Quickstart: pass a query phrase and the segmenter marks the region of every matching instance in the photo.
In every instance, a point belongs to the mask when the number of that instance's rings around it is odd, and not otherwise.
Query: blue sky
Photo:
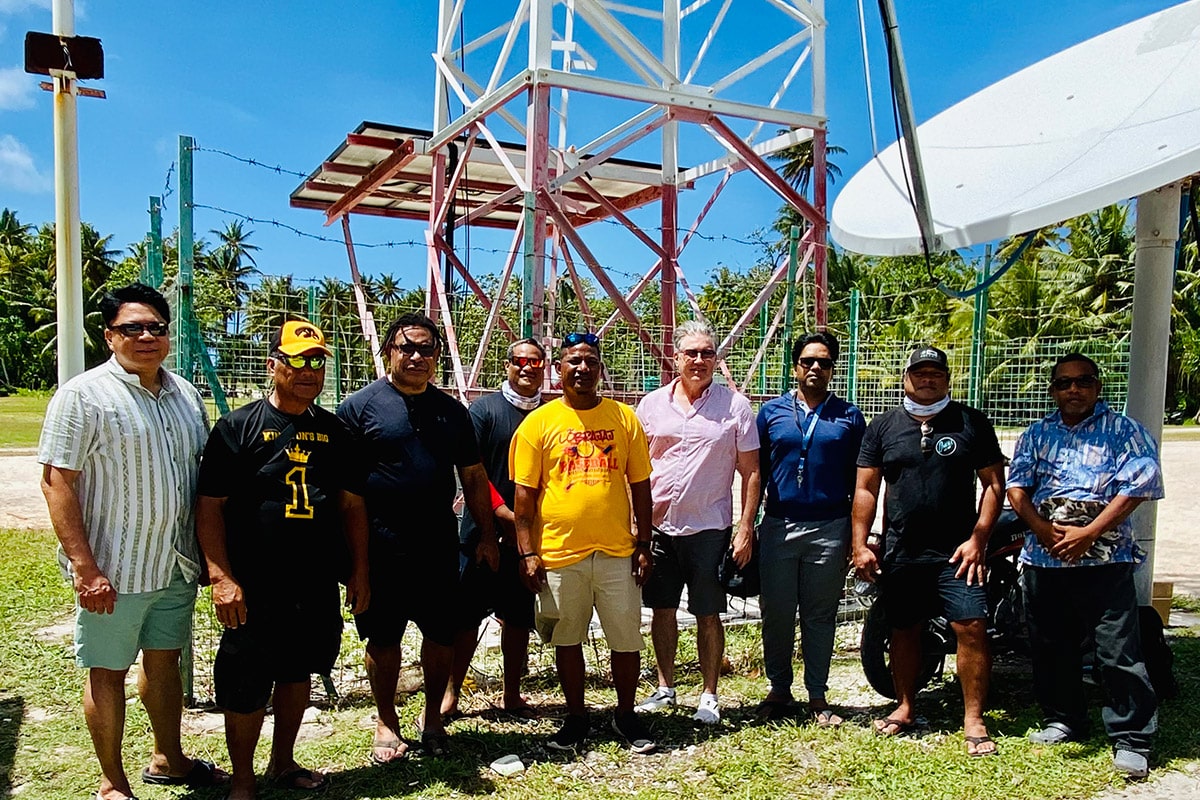
[[[89,84],[107,90],[108,100],[79,99],[81,214],[122,249],[143,236],[148,224],[147,196],[162,193],[182,133],[196,137],[198,145],[308,173],[363,119],[427,129],[432,117],[436,7],[434,0],[348,0],[337,4],[310,0],[184,3],[179,1],[91,0],[76,3],[77,33],[104,40],[107,79]],[[1168,0],[1061,0],[1051,6],[1030,0],[896,0],[918,120],[925,119],[1008,74],[1085,39],[1173,4]],[[24,32],[51,30],[50,0],[0,0],[0,205],[15,209],[26,224],[54,218],[51,99],[21,67]],[[871,156],[855,1],[827,0],[828,106],[830,140],[849,151],[835,160],[847,181]],[[196,202],[286,224],[316,235],[340,236],[340,227],[322,228],[323,214],[288,208],[288,195],[300,179],[250,167],[206,151],[195,156]],[[684,254],[684,270],[695,285],[718,263],[743,268],[755,262],[755,248],[734,241],[770,224],[780,201],[746,173],[738,175],[701,231],[716,241],[698,241]],[[348,277],[345,248],[261,223],[250,225],[264,273]],[[393,273],[406,288],[423,282],[422,247],[361,248],[359,265],[366,274]],[[597,226],[583,233],[622,286],[648,266],[650,259],[628,247],[623,233]],[[884,58],[875,3],[865,0],[880,148],[893,141]],[[421,241],[421,223],[354,217],[354,238],[361,243]],[[472,230],[471,269],[479,273],[500,271],[500,257],[486,251],[508,246],[507,236]],[[746,14],[723,45],[731,62],[770,26]],[[198,236],[233,218],[202,208],[195,217]],[[709,193],[703,187],[681,201],[683,223]],[[571,130],[609,127],[573,109]],[[166,202],[164,229],[177,225],[177,194]],[[1021,109],[1013,109],[1013,124],[1020,124]],[[738,0],[733,8],[760,5]]]

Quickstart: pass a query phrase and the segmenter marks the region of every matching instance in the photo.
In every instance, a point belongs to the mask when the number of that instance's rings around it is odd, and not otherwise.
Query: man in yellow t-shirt
[[[633,711],[643,643],[640,631],[640,588],[652,572],[650,462],[646,436],[632,408],[596,393],[602,367],[599,338],[588,332],[564,336],[559,365],[564,396],[531,412],[516,431],[510,447],[510,467],[516,487],[514,513],[523,580],[537,595],[536,627],[544,640],[556,646],[556,665],[569,714],[547,746],[561,750],[577,749],[585,742],[590,726],[584,698],[585,665],[582,648],[594,608],[608,641],[618,704],[612,727],[636,753],[649,753],[657,747],[644,723]],[[630,496],[637,530],[635,535],[630,526]]]

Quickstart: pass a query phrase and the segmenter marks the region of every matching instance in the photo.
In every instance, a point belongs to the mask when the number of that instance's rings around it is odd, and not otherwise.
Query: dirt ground
[[[1196,477],[1200,472],[1200,441],[1175,440],[1168,433],[1162,452],[1167,497],[1157,504],[1157,535],[1155,559],[1155,581],[1174,581],[1176,591],[1200,597],[1200,548],[1193,539],[1195,529],[1191,527],[1200,517],[1200,494],[1194,490]],[[45,529],[50,527],[46,506],[39,490],[40,468],[34,455],[30,451],[6,453],[0,450],[0,527],[27,529]]]

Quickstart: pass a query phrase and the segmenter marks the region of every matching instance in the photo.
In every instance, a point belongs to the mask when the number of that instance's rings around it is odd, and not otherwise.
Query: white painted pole
[[[60,385],[84,370],[82,276],[79,201],[77,116],[74,72],[59,73],[54,73],[54,122],[56,225],[56,271],[58,378]],[[75,36],[73,0],[53,0],[53,32],[60,36]]]
[[[1167,361],[1173,293],[1174,266],[1178,236],[1180,184],[1170,184],[1137,197],[1135,277],[1129,375],[1129,394],[1126,413],[1143,424],[1161,445],[1167,376]],[[1148,555],[1135,576],[1139,605],[1151,605],[1157,503],[1143,503],[1133,514],[1134,537]]]

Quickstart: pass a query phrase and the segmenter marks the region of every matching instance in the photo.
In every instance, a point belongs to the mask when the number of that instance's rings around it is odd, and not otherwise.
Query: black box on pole
[[[27,31],[25,39],[25,62],[24,69],[26,73],[49,75],[52,70],[72,70],[78,79],[100,79],[104,77],[104,58],[100,39],[92,37],[62,37],[52,34]]]

